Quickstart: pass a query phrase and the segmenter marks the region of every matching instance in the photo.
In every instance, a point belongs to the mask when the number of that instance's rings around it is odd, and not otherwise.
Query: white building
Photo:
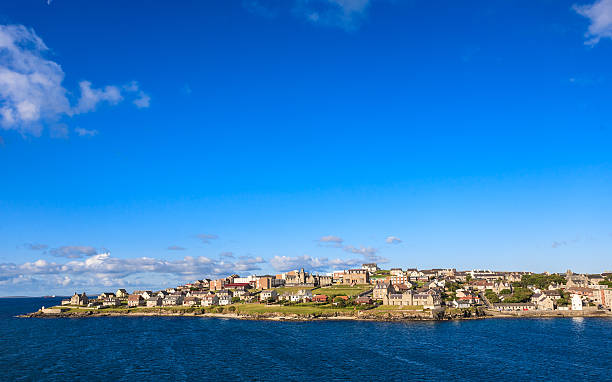
[[[571,310],[581,310],[583,309],[582,300],[579,294],[572,294],[571,297]]]

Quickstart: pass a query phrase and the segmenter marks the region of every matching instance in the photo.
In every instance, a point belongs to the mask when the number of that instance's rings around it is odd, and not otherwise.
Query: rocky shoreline
[[[79,318],[102,317],[192,317],[255,320],[290,321],[352,320],[367,321],[436,321],[467,320],[497,318],[548,318],[589,317],[612,318],[612,313],[604,311],[536,311],[514,312],[500,312],[488,310],[481,310],[473,313],[469,312],[458,312],[450,313],[444,310],[436,311],[390,312],[378,312],[360,311],[348,313],[335,313],[327,315],[315,314],[304,315],[279,313],[273,312],[253,314],[241,313],[220,313],[182,312],[161,310],[152,312],[110,312],[89,310],[84,312],[71,312],[47,313],[40,311],[16,316],[22,318]]]

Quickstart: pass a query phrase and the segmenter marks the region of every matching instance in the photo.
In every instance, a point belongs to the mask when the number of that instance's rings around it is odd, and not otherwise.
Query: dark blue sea
[[[601,381],[612,380],[612,320],[595,318],[573,319],[495,319],[454,322],[279,322],[200,318],[141,318],[21,319],[13,316],[58,303],[59,299],[28,298],[24,299],[0,299],[0,381],[216,381],[249,380],[283,381],[408,380],[594,380]]]

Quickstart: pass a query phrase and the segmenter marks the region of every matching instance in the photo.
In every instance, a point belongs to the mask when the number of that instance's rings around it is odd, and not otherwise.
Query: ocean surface
[[[21,299],[0,299],[0,381],[196,381],[267,380],[271,381],[420,380],[545,380],[549,381],[582,380],[612,381],[612,319],[590,318],[522,319],[495,319],[447,322],[360,322],[356,321],[288,322],[254,321],[209,318],[123,317],[64,319],[22,319],[13,316],[58,303],[60,299],[25,298]]]

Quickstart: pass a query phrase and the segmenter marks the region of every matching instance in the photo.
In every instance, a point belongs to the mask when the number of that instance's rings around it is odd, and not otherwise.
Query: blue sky
[[[612,155],[612,0],[580,1],[499,1],[339,0],[131,1],[23,0],[0,4],[0,295],[69,293],[75,290],[99,291],[120,286],[158,288],[187,280],[228,274],[275,273],[301,266],[319,273],[376,260],[386,266],[480,268],[543,271],[601,271],[611,269]]]

